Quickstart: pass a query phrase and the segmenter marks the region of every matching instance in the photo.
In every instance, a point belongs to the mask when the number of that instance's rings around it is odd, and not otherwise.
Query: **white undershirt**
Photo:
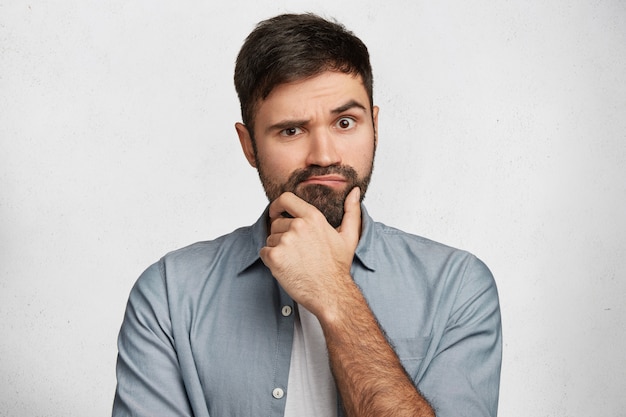
[[[312,417],[327,416],[332,417],[337,415],[336,386],[331,373],[325,339],[319,322],[315,316],[303,307],[295,305],[294,335],[287,391],[285,417]]]

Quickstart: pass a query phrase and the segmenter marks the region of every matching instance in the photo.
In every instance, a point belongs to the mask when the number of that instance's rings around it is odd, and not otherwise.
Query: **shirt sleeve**
[[[420,389],[430,401],[438,417],[493,417],[497,415],[502,348],[501,318],[497,290],[492,274],[482,262],[471,255],[467,263],[453,303],[449,318],[433,359],[419,384]]]
[[[136,417],[151,416],[193,416],[185,389],[176,353],[169,314],[165,279],[160,262],[148,268],[141,276],[131,291],[124,318],[118,338],[117,383],[112,413],[113,417],[132,416]]]

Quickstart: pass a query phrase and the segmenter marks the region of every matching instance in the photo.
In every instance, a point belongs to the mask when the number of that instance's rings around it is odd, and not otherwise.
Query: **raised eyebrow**
[[[339,114],[347,111],[354,108],[358,108],[364,110],[362,111],[367,111],[367,108],[356,100],[351,100],[347,102],[347,103],[332,110],[331,111],[332,114]]]
[[[277,123],[271,125],[266,129],[266,133],[269,133],[277,131],[281,131],[288,128],[305,126],[308,122],[308,120],[284,120]]]

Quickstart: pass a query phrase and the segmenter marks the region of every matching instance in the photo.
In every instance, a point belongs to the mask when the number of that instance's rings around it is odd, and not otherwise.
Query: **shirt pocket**
[[[404,368],[415,383],[417,381],[421,364],[426,355],[431,342],[431,336],[418,336],[420,337],[404,338],[394,338],[392,341],[393,346]]]

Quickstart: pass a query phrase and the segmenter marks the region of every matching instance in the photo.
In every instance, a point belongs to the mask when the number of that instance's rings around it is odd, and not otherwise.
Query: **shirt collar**
[[[361,236],[355,252],[355,257],[362,263],[364,267],[372,271],[375,271],[377,266],[377,261],[376,256],[377,252],[374,248],[374,244],[376,243],[375,222],[369,215],[364,205],[361,203],[361,209],[362,225]]]
[[[254,224],[248,228],[248,244],[242,249],[241,256],[241,265],[238,272],[241,273],[261,259],[259,255],[261,248],[265,246],[267,234],[267,224],[268,206]],[[368,213],[364,205],[361,205],[362,225],[361,237],[355,252],[355,257],[366,268],[373,271],[376,269],[377,264],[375,256],[375,251],[372,249],[375,242],[375,234],[374,229],[375,223]]]
[[[254,224],[248,228],[248,235],[246,245],[242,250],[241,257],[241,265],[238,272],[240,274],[258,261],[260,261],[260,257],[259,255],[261,248],[265,246],[267,237],[267,220],[269,205]]]

